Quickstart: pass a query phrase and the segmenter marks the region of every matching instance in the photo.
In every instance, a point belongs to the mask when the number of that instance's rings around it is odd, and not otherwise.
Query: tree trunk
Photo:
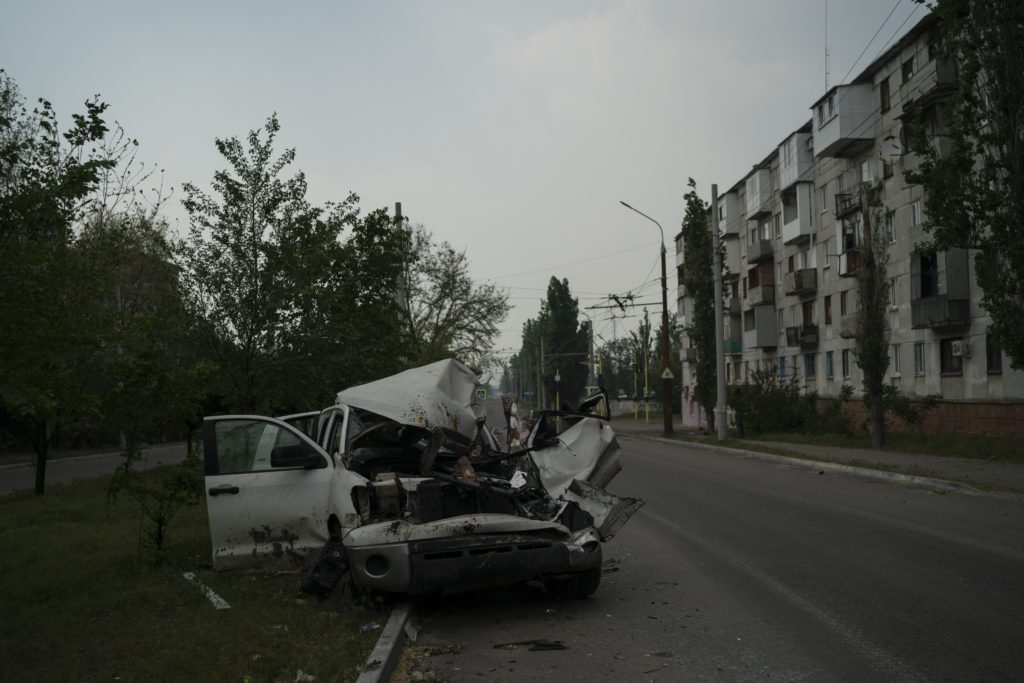
[[[870,395],[870,412],[869,421],[871,432],[872,442],[873,448],[880,448],[884,446],[886,441],[885,436],[884,413],[883,396],[881,392],[877,392]]]
[[[43,495],[45,491],[45,479],[46,469],[51,438],[50,437],[50,420],[46,418],[36,425],[34,444],[34,449],[36,458],[35,477],[35,495]]]

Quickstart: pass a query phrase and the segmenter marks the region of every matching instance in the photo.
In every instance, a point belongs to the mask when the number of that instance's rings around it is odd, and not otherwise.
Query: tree
[[[885,444],[885,412],[886,408],[885,375],[889,365],[889,343],[890,339],[887,315],[889,300],[887,269],[888,259],[888,247],[884,234],[877,229],[881,203],[876,189],[862,187],[860,199],[864,232],[863,267],[857,272],[857,289],[858,307],[856,315],[856,335],[854,349],[854,356],[863,373],[863,387],[869,414],[868,425],[874,447],[879,448]]]
[[[107,106],[96,98],[85,102],[85,113],[73,115],[72,125],[62,133],[55,112],[45,99],[29,113],[13,79],[0,70],[0,256],[3,260],[0,277],[0,403],[12,414],[30,427],[35,455],[35,492],[43,494],[49,449],[57,428],[95,414],[97,396],[88,379],[97,356],[93,322],[88,315],[89,294],[96,282],[93,267],[76,248],[75,226],[91,202],[91,196],[103,175],[117,163],[103,155],[96,145],[109,133],[103,117]]]
[[[408,339],[408,356],[413,364],[419,365],[454,356],[467,363],[478,367],[487,364],[501,323],[505,320],[510,309],[507,297],[494,284],[475,284],[469,273],[469,261],[464,250],[460,252],[447,242],[436,243],[429,232],[420,226],[413,231],[411,239],[411,254],[404,284],[406,303],[403,310],[405,331]]]
[[[545,298],[541,303],[541,309],[536,319],[530,319],[524,324],[520,357],[527,360],[527,367],[533,367],[541,377],[541,385],[537,387],[538,406],[545,407],[555,401],[556,389],[563,404],[574,405],[583,397],[588,373],[589,337],[588,325],[579,323],[578,299],[572,297],[568,281],[551,276]],[[540,401],[542,391],[547,400]],[[556,372],[560,381],[555,383]],[[527,385],[537,383],[535,379]]]
[[[1024,22],[1024,5],[1018,0],[938,0],[928,3],[938,18],[936,50],[941,58],[956,64],[958,75],[955,89],[936,107],[917,106],[911,147],[921,164],[908,178],[926,189],[927,228],[939,249],[965,248],[978,250],[975,259],[977,281],[983,291],[982,304],[992,320],[989,330],[1000,342],[1015,368],[1024,368],[1024,277],[1024,242],[1020,238],[1020,224],[1024,211],[1024,98],[1024,44],[1019,35]]]
[[[714,429],[714,408],[717,400],[714,286],[713,259],[714,254],[713,237],[710,231],[708,217],[709,206],[697,194],[695,182],[691,177],[688,182],[689,190],[684,197],[686,206],[682,227],[682,234],[685,253],[685,263],[683,283],[687,293],[693,300],[693,320],[688,322],[688,332],[697,353],[696,378],[693,395],[705,412],[709,429]]]

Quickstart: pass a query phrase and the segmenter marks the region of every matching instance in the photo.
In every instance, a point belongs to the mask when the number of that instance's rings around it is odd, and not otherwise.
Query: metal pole
[[[661,274],[662,296],[662,346],[661,353],[662,367],[663,434],[670,437],[673,433],[672,412],[672,378],[669,361],[669,344],[667,298],[667,286],[666,249],[663,229],[659,222],[625,202],[619,201],[623,206],[643,216],[657,225],[661,234]]]
[[[713,241],[713,264],[716,355],[717,395],[715,414],[718,442],[726,441],[728,434],[727,409],[726,404],[725,359],[722,268],[721,259],[717,184],[711,184],[712,200],[711,214]]]
[[[540,365],[538,371],[538,376],[540,396],[540,409],[542,410],[546,409],[546,388],[543,379],[543,375],[545,364],[544,339],[543,331],[540,338]]]

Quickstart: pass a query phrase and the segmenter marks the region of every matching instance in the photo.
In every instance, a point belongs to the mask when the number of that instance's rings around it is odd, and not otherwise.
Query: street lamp
[[[672,414],[672,374],[669,368],[669,344],[667,298],[666,249],[663,229],[659,222],[625,202],[620,200],[620,204],[651,221],[657,225],[661,234],[661,258],[662,312],[662,347],[661,351],[663,368],[662,377],[663,425],[663,434],[670,437],[673,433]]]

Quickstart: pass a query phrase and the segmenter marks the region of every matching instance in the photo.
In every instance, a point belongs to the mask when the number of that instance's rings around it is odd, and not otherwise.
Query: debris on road
[[[568,649],[561,640],[535,639],[531,640],[517,641],[495,644],[494,649],[518,650],[528,646],[528,650],[533,651],[543,651],[564,650]]]
[[[214,591],[199,580],[193,572],[186,572],[182,575],[185,579],[200,589],[211,603],[216,610],[221,610],[230,609],[230,605]]]
[[[372,631],[378,630],[381,628],[381,624],[377,622],[368,622],[359,625],[358,628],[359,633],[366,633]]]

